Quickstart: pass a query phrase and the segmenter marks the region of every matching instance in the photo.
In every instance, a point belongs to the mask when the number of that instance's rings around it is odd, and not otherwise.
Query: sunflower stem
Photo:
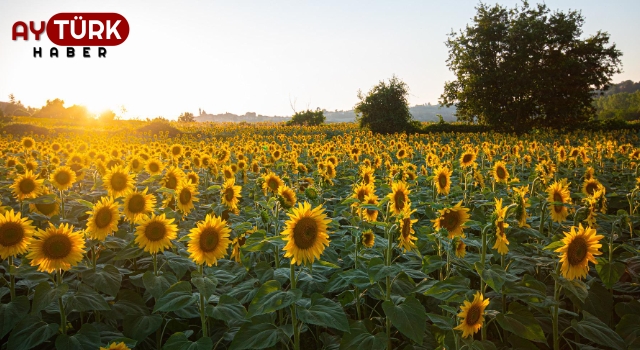
[[[386,258],[385,265],[390,267],[392,260],[392,253],[393,233],[391,229],[387,227],[387,238],[388,242]],[[391,332],[391,321],[389,317],[385,316],[386,322],[386,329],[388,340],[388,349],[393,349],[392,345]],[[386,276],[386,292],[385,301],[391,302],[391,281],[390,276]]]
[[[66,335],[66,314],[64,308],[62,297],[61,295],[58,299],[59,309],[61,321],[61,326],[62,334]],[[62,275],[62,270],[58,268],[57,273],[57,286],[61,286],[63,282]]]
[[[559,276],[555,279],[554,292],[554,302],[552,319],[553,333],[553,338],[554,350],[560,350],[559,343],[558,320],[559,310],[559,293],[560,287],[558,282],[559,278],[560,270],[560,264],[558,263],[556,267],[556,274]]]
[[[66,219],[65,210],[65,206],[64,195],[62,190],[60,190],[59,193],[60,193],[61,207],[61,215],[63,220]]]
[[[294,350],[300,350],[300,342],[299,325],[297,319],[296,309],[296,305],[294,302],[291,306],[291,311],[292,319],[294,334]],[[290,272],[291,290],[295,290],[297,288],[296,284],[295,265],[293,262],[290,262]]]
[[[93,271],[97,270],[96,269],[97,260],[96,257],[95,246],[92,246],[91,249],[91,257],[92,259]]]
[[[487,248],[487,233],[489,229],[493,225],[490,223],[483,228],[482,233],[482,244],[481,263],[481,267],[483,271],[485,266],[486,252]],[[480,278],[480,293],[484,296],[485,284],[482,274],[482,271],[478,271]],[[486,327],[482,327],[481,332],[481,339],[484,341],[486,338]]]
[[[13,274],[12,275],[11,270],[14,265],[13,256],[9,256],[8,259],[9,268],[10,282],[10,292],[11,300],[13,301],[15,298],[16,297],[15,292],[15,278]]]
[[[206,307],[204,295],[200,292],[200,316],[201,320],[203,337],[208,337],[208,332],[207,321],[205,311],[205,307]],[[204,277],[204,266],[203,264],[199,266],[199,271],[201,276]]]
[[[157,263],[157,253],[153,253],[152,257],[154,270],[154,275],[157,276],[158,276]]]

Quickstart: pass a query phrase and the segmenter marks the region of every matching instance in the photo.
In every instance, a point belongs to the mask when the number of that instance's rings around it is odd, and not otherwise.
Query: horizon
[[[240,115],[250,112],[265,116],[291,116],[293,104],[297,111],[314,108],[348,111],[357,103],[357,90],[366,92],[381,80],[387,80],[394,74],[407,83],[410,89],[409,105],[437,104],[445,82],[455,78],[445,64],[448,52],[444,43],[450,31],[458,31],[471,22],[478,1],[463,0],[452,7],[443,1],[432,3],[413,1],[393,2],[356,2],[345,4],[335,1],[312,3],[281,1],[276,4],[237,2],[233,4],[209,3],[186,3],[177,7],[167,1],[155,3],[153,7],[121,1],[107,3],[83,2],[77,0],[52,3],[43,1],[29,2],[8,1],[0,4],[0,21],[3,35],[0,40],[0,101],[11,93],[26,106],[40,108],[49,100],[59,98],[65,101],[65,106],[83,105],[96,114],[108,108],[119,114],[119,107],[124,105],[128,111],[123,119],[163,117],[174,121],[183,111],[197,115],[199,107],[211,114],[230,113]],[[11,41],[11,26],[17,21],[45,21],[56,13],[73,11],[98,12],[117,12],[126,17],[131,27],[129,38],[120,46],[108,47],[107,58],[48,58],[48,49],[54,45],[47,40]],[[618,1],[614,6],[594,1],[556,1],[545,1],[551,10],[580,9],[584,17],[583,37],[594,34],[599,30],[609,32],[612,40],[622,52],[623,73],[613,75],[612,84],[627,80],[640,81],[640,46],[634,36],[640,28],[632,15],[640,11],[640,2]],[[33,46],[43,47],[43,58],[32,58]],[[521,1],[497,1],[511,8]]]

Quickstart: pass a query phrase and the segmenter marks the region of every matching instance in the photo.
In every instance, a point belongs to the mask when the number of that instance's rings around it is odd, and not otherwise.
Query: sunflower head
[[[496,182],[497,183],[507,183],[510,175],[506,167],[506,164],[502,161],[498,161],[494,164],[493,171],[493,175]]]
[[[282,233],[286,242],[284,249],[285,253],[284,257],[291,257],[291,263],[299,264],[312,264],[315,259],[319,259],[321,254],[329,243],[329,237],[327,233],[327,228],[331,220],[327,218],[323,208],[320,206],[312,209],[310,203],[304,202],[293,208],[286,223],[285,229]]]
[[[13,191],[14,197],[21,201],[25,199],[38,197],[42,193],[43,189],[42,184],[44,180],[42,179],[38,179],[31,171],[27,170],[24,174],[18,175],[10,187]]]
[[[442,229],[443,228],[447,230],[449,238],[452,238],[456,236],[464,236],[463,232],[464,224],[469,220],[470,216],[468,213],[469,209],[462,207],[462,201],[461,201],[453,207],[440,210],[439,209],[440,217],[432,221],[436,230]]]
[[[352,203],[353,208],[354,207],[358,207],[360,203],[364,203],[366,197],[374,193],[374,189],[373,184],[369,184],[362,182],[354,187],[352,198],[356,198],[359,202]]]
[[[415,235],[415,231],[413,228],[413,224],[417,222],[417,219],[411,219],[411,215],[417,210],[411,210],[409,206],[406,206],[399,218],[399,228],[400,234],[398,238],[399,241],[398,246],[405,252],[410,251],[416,248],[414,242],[418,239]]]
[[[592,177],[589,179],[584,181],[582,188],[582,192],[587,196],[594,196],[595,193],[602,187],[603,187],[600,182],[596,179]]]
[[[34,149],[36,145],[36,141],[33,138],[29,137],[23,137],[21,141],[21,143],[22,147],[28,150],[33,149]]]
[[[138,226],[136,230],[136,236],[135,241],[143,250],[153,254],[163,251],[163,250],[172,246],[171,240],[177,238],[177,225],[173,224],[174,220],[166,218],[165,214],[158,215],[152,214],[153,215],[142,219],[138,222]]]
[[[133,177],[130,173],[128,168],[124,168],[120,165],[116,165],[108,170],[107,171],[103,178],[103,182],[110,196],[117,198],[126,195],[133,190],[134,185],[134,181]]]
[[[50,223],[46,230],[37,230],[31,242],[30,251],[26,257],[31,260],[31,266],[38,266],[38,271],[42,271],[51,273],[57,270],[67,270],[76,265],[82,260],[85,246],[85,242],[83,236],[80,232],[73,232],[74,227],[67,224],[62,224],[57,227]]]
[[[168,189],[176,190],[184,176],[184,172],[180,169],[176,167],[171,166],[167,171],[161,181],[162,186]]]
[[[98,350],[132,350],[123,342],[117,343],[115,342],[111,342],[108,347],[100,347],[100,349]]]
[[[378,215],[378,211],[373,209],[363,208],[361,210],[361,214],[364,220],[372,222],[372,221],[376,221]],[[364,204],[368,204],[377,205],[378,203],[378,199],[377,195],[374,194],[376,193],[371,193],[373,194],[370,194],[365,197]]]
[[[362,242],[364,246],[368,248],[372,248],[374,246],[375,242],[375,235],[371,229],[364,231],[362,234]]]
[[[459,325],[453,329],[462,330],[464,338],[471,336],[479,331],[483,325],[484,321],[484,313],[485,309],[489,304],[489,298],[485,299],[479,291],[474,296],[474,300],[471,302],[465,300],[463,306],[461,306],[461,312],[457,315],[461,320]]]
[[[157,159],[150,159],[146,162],[145,166],[145,170],[151,175],[156,175],[161,173],[164,167],[163,166],[162,162],[161,162]]]
[[[282,185],[278,190],[278,198],[283,208],[288,209],[289,209],[294,206],[297,201],[297,199],[295,191],[289,187],[285,185]]]
[[[444,166],[440,166],[435,170],[434,177],[434,181],[438,194],[447,195],[450,191],[451,182],[450,177],[452,173],[448,167]]]
[[[263,176],[264,181],[262,185],[262,187],[265,193],[270,192],[277,195],[279,187],[284,185],[284,183],[280,177],[274,173],[270,172]]]
[[[192,260],[197,264],[201,265],[206,263],[208,266],[217,265],[218,259],[222,259],[226,253],[228,247],[231,242],[229,238],[230,228],[228,228],[226,221],[214,215],[208,214],[204,220],[197,223],[195,228],[191,229],[189,236],[190,240],[188,246],[188,251]]]
[[[562,181],[558,182],[557,181],[548,187],[547,192],[548,196],[546,201],[558,203],[549,205],[552,219],[555,222],[561,222],[565,220],[568,215],[568,211],[567,207],[563,204],[569,203],[570,197],[570,193],[566,181]]]
[[[577,231],[575,226],[571,227],[570,232],[565,232],[565,236],[563,239],[564,246],[554,250],[560,254],[561,272],[566,279],[571,280],[578,278],[585,278],[589,270],[588,263],[590,261],[595,264],[598,264],[594,256],[603,254],[598,250],[602,246],[599,242],[604,236],[600,235],[596,235],[596,230],[588,227],[584,227],[580,224]]]
[[[136,222],[143,217],[151,214],[156,206],[156,199],[154,195],[147,192],[149,188],[145,188],[142,192],[136,191],[131,192],[125,197],[124,204],[124,214],[126,219],[131,222]]]
[[[90,216],[87,223],[87,231],[92,239],[100,240],[104,240],[106,236],[118,230],[119,212],[119,207],[111,197],[103,197],[96,203],[91,211],[87,212]]]
[[[390,200],[391,206],[391,212],[395,215],[400,215],[406,206],[410,206],[410,201],[408,196],[411,191],[408,188],[407,183],[403,181],[399,181],[392,184],[392,192],[387,196]]]
[[[195,196],[199,194],[196,188],[196,185],[192,183],[187,179],[183,178],[179,183],[176,189],[176,202],[178,209],[186,215],[192,210],[194,209],[194,203],[200,200]]]
[[[455,242],[455,253],[456,257],[460,258],[464,258],[466,254],[466,245],[461,239],[457,239]]]
[[[29,244],[34,232],[34,228],[31,224],[32,222],[27,218],[23,218],[20,213],[15,213],[12,209],[1,214],[0,215],[0,259],[5,259],[11,256],[17,256],[27,252],[27,247]]]
[[[462,168],[466,168],[471,166],[475,163],[476,159],[476,153],[472,151],[466,151],[461,155],[460,160],[460,165]]]

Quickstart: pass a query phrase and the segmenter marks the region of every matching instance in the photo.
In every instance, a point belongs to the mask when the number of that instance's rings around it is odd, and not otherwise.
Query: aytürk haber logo
[[[83,57],[91,58],[91,46],[98,46],[97,57],[106,57],[107,50],[104,46],[116,46],[121,44],[127,39],[130,29],[128,22],[123,16],[117,13],[58,13],[51,17],[47,22],[41,21],[39,25],[33,21],[27,22],[19,21],[14,23],[12,29],[12,40],[16,41],[20,38],[28,41],[31,33],[38,42],[44,32],[53,44],[60,46],[66,46],[67,57],[75,57],[75,50],[73,46],[82,46]],[[42,57],[42,47],[33,47],[33,57]],[[58,47],[52,47],[49,51],[49,57],[58,57]]]

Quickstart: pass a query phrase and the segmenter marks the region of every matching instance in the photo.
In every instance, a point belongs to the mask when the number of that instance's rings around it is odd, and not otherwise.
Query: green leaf
[[[640,315],[636,314],[625,314],[620,320],[616,326],[616,332],[625,339],[627,339],[633,335],[637,336],[640,335]]]
[[[0,304],[0,339],[4,338],[4,336],[10,332],[14,327],[17,324],[28,314],[30,306],[30,302],[26,296],[18,296],[13,300],[8,303],[4,304]]]
[[[381,281],[390,276],[396,276],[402,271],[402,267],[396,264],[389,266],[385,266],[383,260],[379,258],[375,258],[370,261],[368,269],[369,283],[373,284],[377,281]]]
[[[382,306],[386,316],[390,319],[392,324],[403,334],[418,344],[422,345],[424,334],[426,330],[426,320],[427,316],[424,306],[415,298],[409,295],[402,304],[396,306],[391,301],[385,301]]]
[[[162,349],[165,350],[211,350],[213,347],[213,341],[208,337],[203,337],[199,339],[195,342],[190,341],[184,333],[180,332],[175,333],[167,340]]]
[[[559,279],[560,284],[564,290],[569,292],[572,294],[582,302],[584,303],[589,293],[589,292],[585,283],[578,279],[570,280],[565,279],[564,277],[553,274],[555,279]]]
[[[147,338],[151,334],[157,330],[162,325],[163,317],[157,314],[151,315],[126,315],[123,322],[123,333],[125,336],[140,342]]]
[[[217,283],[217,280],[204,276],[206,277],[193,277],[191,280],[192,283],[204,297],[206,302],[209,298],[215,291]]]
[[[70,336],[63,334],[58,335],[55,342],[55,346],[57,350],[73,350],[98,349],[101,345],[100,331],[96,327],[90,324],[83,324],[80,330],[72,336]]]
[[[423,257],[422,266],[422,270],[425,274],[429,274],[441,268],[446,265],[446,262],[442,260],[441,256],[435,255],[427,255]]]
[[[65,300],[64,298],[65,310],[68,314],[72,311],[80,311],[78,312],[97,310],[111,310],[110,306],[108,305],[103,296],[86,286],[81,286],[84,288],[79,288],[79,291],[68,295]]]
[[[213,308],[211,316],[216,319],[224,321],[228,324],[228,320],[245,321],[246,316],[247,312],[243,305],[236,299],[228,295],[224,294],[225,295],[220,296],[219,302],[217,306]]]
[[[501,294],[501,290],[506,278],[506,273],[500,266],[496,265],[492,265],[490,269],[485,269],[482,273],[483,278],[486,283],[495,291]]]
[[[366,321],[351,321],[350,326],[351,332],[343,334],[340,345],[340,350],[358,350],[362,349],[373,350],[385,350],[387,347],[387,338],[386,333],[382,332],[377,333],[374,335],[370,333],[364,323]]]
[[[63,284],[54,288],[50,286],[49,282],[41,282],[36,286],[33,299],[32,306],[31,314],[34,315],[38,314],[42,310],[43,310],[53,302],[66,293],[69,287],[67,284]]]
[[[350,332],[349,324],[345,312],[340,304],[329,299],[322,297],[322,295],[316,293],[311,296],[311,306],[308,308],[297,307],[297,313],[299,320],[305,323],[334,328],[346,332]]]
[[[193,295],[191,289],[191,284],[185,281],[181,281],[171,286],[156,302],[153,312],[169,312],[178,310],[186,307],[196,302],[197,297]]]
[[[279,328],[271,324],[265,323],[261,323],[259,324],[246,324],[241,327],[236,334],[230,346],[229,350],[258,349],[270,348],[277,344],[282,332]]]
[[[367,288],[370,284],[369,276],[363,270],[352,269],[347,271],[336,271],[331,277],[325,288],[325,293],[332,293],[341,292],[347,289],[351,289],[350,286],[353,285],[363,289]]]
[[[16,350],[26,350],[31,349],[41,344],[46,341],[58,332],[59,325],[54,323],[48,324],[40,320],[38,317],[30,315],[22,319],[14,328],[9,337],[7,344],[7,349]]]
[[[427,313],[428,318],[429,318],[434,325],[444,331],[448,331],[453,329],[454,327],[453,319],[450,317],[446,317],[444,316],[431,313]]]
[[[87,207],[89,209],[93,209],[94,205],[94,204],[88,201],[81,199],[76,199],[75,201],[81,205]]]
[[[559,248],[563,246],[564,246],[564,242],[562,240],[558,240],[558,241],[553,242],[542,249],[546,250],[550,250],[554,251]]]
[[[624,274],[625,270],[625,266],[623,263],[617,262],[610,263],[606,260],[602,258],[597,258],[598,263],[596,267],[597,272],[606,288],[611,289],[615,283],[619,281],[620,277]]]
[[[573,318],[571,325],[579,334],[589,340],[601,345],[617,349],[625,349],[625,344],[622,338],[605,324],[596,317],[585,311],[583,311],[583,319],[579,322]]]
[[[95,271],[91,270],[87,271],[82,274],[84,282],[94,287],[99,291],[112,296],[116,296],[121,286],[122,276],[119,270],[112,265],[106,265],[102,267],[97,267]]]
[[[524,306],[516,302],[512,302],[509,306],[509,311],[505,314],[500,313],[496,317],[496,319],[502,328],[519,336],[526,339],[537,342],[546,343],[546,339],[543,331],[538,321],[534,317],[532,313]]]
[[[430,296],[440,300],[443,300],[451,302],[460,303],[465,300],[465,294],[469,289],[470,279],[459,276],[454,276],[438,282],[425,292],[424,295]]]
[[[275,280],[270,280],[261,286],[251,302],[248,311],[247,318],[267,313],[270,313],[283,308],[287,307],[301,298],[302,292],[298,289],[286,291],[282,291],[280,283]]]
[[[32,204],[51,204],[55,202],[57,198],[58,197],[54,194],[45,194],[47,195],[42,195],[36,198],[26,198],[22,201],[25,203]]]
[[[163,276],[156,276],[152,271],[148,271],[144,273],[142,278],[145,288],[156,300],[161,297],[166,290],[170,288],[171,285],[167,279]]]

